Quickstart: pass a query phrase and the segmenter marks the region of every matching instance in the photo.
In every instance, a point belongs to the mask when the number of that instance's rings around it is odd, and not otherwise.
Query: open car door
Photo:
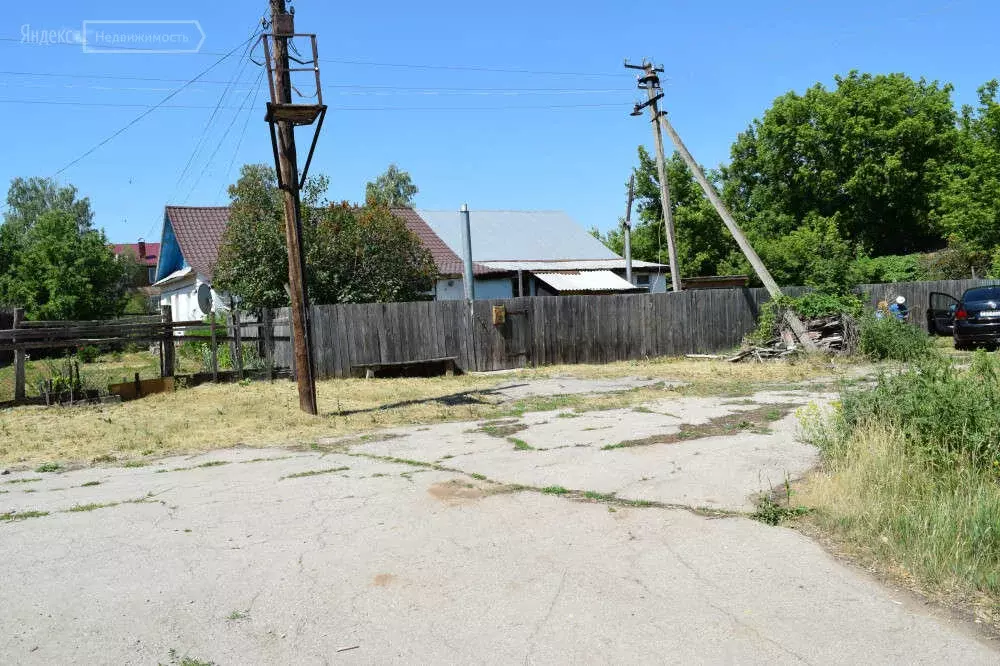
[[[948,294],[940,292],[930,292],[929,297],[929,307],[927,313],[927,324],[928,332],[933,335],[951,335],[954,327],[954,314],[958,304],[958,299]]]

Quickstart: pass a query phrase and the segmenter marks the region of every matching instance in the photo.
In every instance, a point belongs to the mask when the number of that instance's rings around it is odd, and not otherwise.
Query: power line
[[[367,112],[392,111],[408,112],[413,111],[430,111],[527,110],[589,108],[620,108],[621,104],[609,103],[597,103],[593,104],[558,104],[536,105],[490,105],[468,106],[369,106],[365,107],[345,106],[329,106],[328,111],[346,112],[359,111]],[[215,105],[168,105],[160,104],[149,106],[138,104],[93,103],[85,102],[11,99],[0,99],[0,104],[5,103],[79,106],[86,107],[147,109],[148,112],[157,109],[190,110],[205,110],[214,109]],[[222,106],[221,109],[238,109],[238,106]],[[128,128],[128,126],[117,132],[115,136]],[[101,144],[106,143],[112,136]]]
[[[591,89],[564,87],[537,87],[533,88],[515,87],[466,87],[444,86],[400,86],[357,84],[328,84],[325,88],[372,90],[397,90],[432,93],[443,92],[478,93],[595,93],[630,92],[630,88],[613,88]],[[0,71],[0,75],[19,76],[33,76],[49,78],[65,78],[158,82],[183,82],[187,79],[172,78],[128,76],[49,72],[11,71]],[[199,84],[229,85],[231,80],[199,80]],[[144,90],[141,88],[125,88],[129,90]],[[163,89],[148,89],[156,92]],[[249,81],[240,81],[239,83],[249,83]]]
[[[251,109],[247,116],[252,115],[252,109],[253,103],[250,103],[251,93],[253,93],[254,101],[256,101],[256,94],[259,89],[259,83],[263,78],[264,72],[262,69],[258,78],[258,86],[255,86],[246,96],[243,102],[226,128],[198,176],[192,184],[184,199],[184,204],[188,201],[191,195],[206,173],[213,162],[219,150],[232,129],[243,110],[247,109]]]
[[[241,43],[190,80],[163,98],[160,102],[144,111],[124,126],[77,157],[55,172],[54,176],[57,176],[82,160],[123,133],[164,104],[218,65],[252,40],[249,39]]]
[[[329,62],[338,64],[358,66],[384,67],[418,69],[466,71],[560,76],[605,77],[621,78],[620,74],[596,72],[551,71],[469,65],[440,65],[405,63],[380,62],[357,60],[324,58],[324,62]]]
[[[237,68],[219,97],[213,110],[202,129],[193,149],[178,178],[170,197],[172,199],[196,157],[200,152],[212,123],[216,117],[234,81],[240,78],[250,61],[247,57],[251,48],[251,43],[259,34],[260,30],[253,30],[247,41],[243,54],[241,55],[242,65]]]
[[[351,66],[374,67],[383,67],[430,70],[463,71],[502,73],[550,76],[607,77],[621,78],[620,74],[607,72],[552,71],[502,67],[472,65],[403,63],[371,61],[351,59],[342,59],[324,58],[322,62]],[[0,42],[20,44],[30,46],[18,38],[0,38]],[[219,52],[199,51],[190,55],[223,56],[228,55]],[[80,47],[80,44],[57,42],[53,45]],[[133,49],[142,53],[142,48]]]
[[[251,110],[247,113],[241,133],[226,171],[224,180],[228,180],[241,147],[246,134],[250,119],[252,116],[252,110],[256,104],[258,94],[260,90],[259,85],[254,92],[254,96],[249,108]],[[224,181],[223,188],[223,192],[225,192],[226,185]],[[261,76],[264,76],[262,71]]]

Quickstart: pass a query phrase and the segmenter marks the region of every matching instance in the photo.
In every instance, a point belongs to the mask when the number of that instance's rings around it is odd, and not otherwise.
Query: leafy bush
[[[960,370],[950,361],[939,356],[928,356],[906,372],[880,374],[874,389],[845,393],[842,405],[842,419],[847,432],[871,423],[899,431],[903,434],[908,451],[934,467],[968,466],[1000,475],[1000,385],[1000,360],[980,350],[967,370]]]
[[[872,315],[867,315],[861,320],[859,346],[860,353],[871,360],[894,360],[908,362],[928,357],[934,353],[934,346],[930,337],[918,328],[893,317],[879,319]]]
[[[94,362],[100,356],[100,350],[96,347],[92,345],[88,345],[77,348],[76,357],[79,362],[85,364]]]

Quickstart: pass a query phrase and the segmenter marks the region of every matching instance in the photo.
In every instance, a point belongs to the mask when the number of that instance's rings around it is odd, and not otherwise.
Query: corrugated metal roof
[[[618,292],[636,290],[635,286],[607,269],[598,271],[566,272],[553,273],[535,272],[534,276],[559,292]]]
[[[481,263],[488,267],[500,270],[517,271],[515,270],[538,271],[594,270],[625,270],[625,259],[605,259],[603,260],[535,261],[487,261]],[[666,272],[669,267],[657,263],[633,260],[633,269],[651,269]]]
[[[564,213],[557,211],[487,211],[473,210],[470,214],[473,256],[475,262],[545,260],[617,259],[620,258]],[[461,257],[461,221],[459,211],[435,211],[419,209],[417,213],[449,248]]]
[[[416,235],[422,244],[431,254],[441,276],[461,276],[464,272],[464,263],[458,254],[446,245],[414,210],[406,208],[392,209],[392,214],[402,221],[410,231]],[[509,269],[487,267],[480,263],[474,262],[473,267],[474,276],[494,274],[504,272]]]

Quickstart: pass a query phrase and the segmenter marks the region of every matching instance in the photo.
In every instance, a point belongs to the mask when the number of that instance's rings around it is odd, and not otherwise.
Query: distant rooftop
[[[558,211],[495,211],[473,210],[470,214],[473,259],[478,262],[550,261],[616,259],[620,258],[565,213]],[[446,245],[461,257],[462,250],[460,215],[458,211],[440,211],[417,209],[417,213]]]

